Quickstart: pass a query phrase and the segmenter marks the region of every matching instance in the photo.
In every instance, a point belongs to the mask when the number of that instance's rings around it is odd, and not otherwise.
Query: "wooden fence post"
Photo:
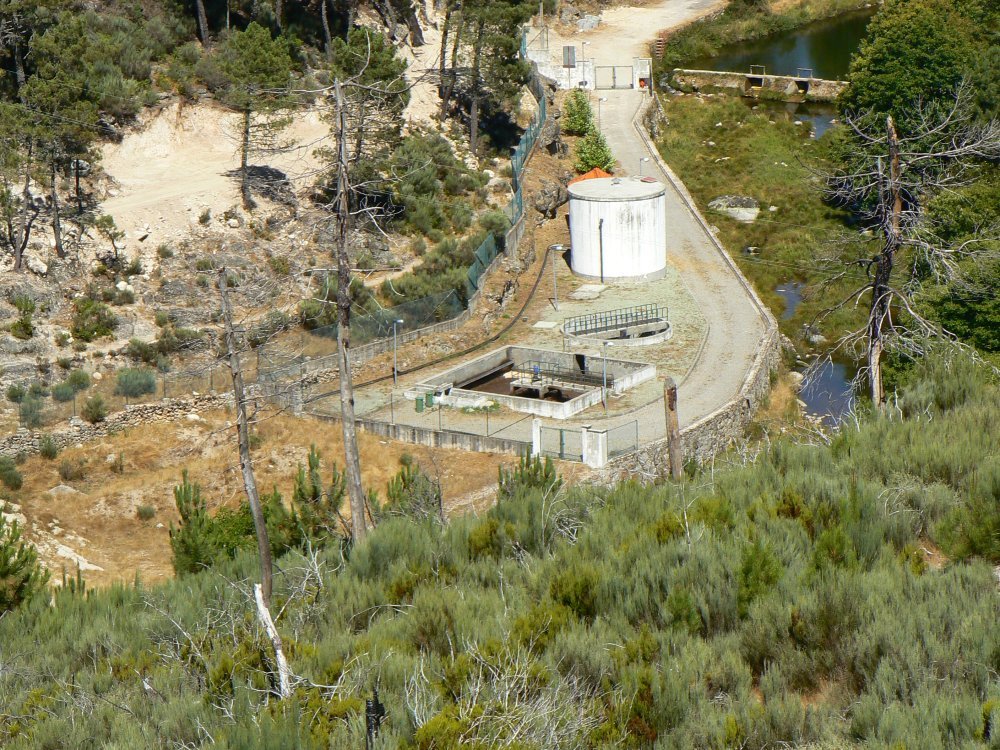
[[[678,480],[682,478],[683,471],[677,403],[677,385],[672,377],[667,377],[664,383],[664,400],[668,446],[670,469],[673,479]]]

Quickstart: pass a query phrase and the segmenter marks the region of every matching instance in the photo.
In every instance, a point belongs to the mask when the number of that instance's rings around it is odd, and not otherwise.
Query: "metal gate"
[[[572,429],[542,426],[540,435],[541,441],[541,455],[566,460],[583,461],[582,449],[581,433],[578,428]]]
[[[621,89],[633,87],[633,66],[595,66],[595,89]]]

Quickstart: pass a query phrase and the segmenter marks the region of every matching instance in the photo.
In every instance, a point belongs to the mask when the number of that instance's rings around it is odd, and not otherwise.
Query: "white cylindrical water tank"
[[[575,274],[589,279],[622,280],[654,279],[663,275],[666,267],[666,208],[665,185],[650,178],[607,178],[584,179],[568,186],[571,242],[571,268]]]

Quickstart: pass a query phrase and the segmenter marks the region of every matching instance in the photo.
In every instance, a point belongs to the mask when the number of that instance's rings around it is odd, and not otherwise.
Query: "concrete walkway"
[[[638,174],[641,157],[650,159],[641,165],[643,174],[655,177],[667,184],[667,259],[679,272],[709,325],[706,343],[694,366],[680,385],[678,400],[682,427],[712,413],[737,395],[752,364],[767,327],[767,314],[730,260],[724,255],[686,204],[684,197],[660,166],[658,155],[652,153],[633,123],[639,108],[649,96],[634,90],[595,91],[593,96],[607,99],[601,105],[601,129],[621,166],[616,173],[621,175]],[[638,417],[642,422],[652,418],[662,428],[662,404],[653,404]]]

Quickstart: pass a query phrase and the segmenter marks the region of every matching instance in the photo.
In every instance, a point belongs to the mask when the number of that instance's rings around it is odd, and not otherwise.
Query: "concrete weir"
[[[674,84],[680,89],[706,92],[723,91],[753,98],[773,98],[791,102],[833,102],[849,84],[843,81],[820,79],[807,76],[791,76],[769,75],[762,72],[744,73],[700,70],[676,69],[671,73]]]

